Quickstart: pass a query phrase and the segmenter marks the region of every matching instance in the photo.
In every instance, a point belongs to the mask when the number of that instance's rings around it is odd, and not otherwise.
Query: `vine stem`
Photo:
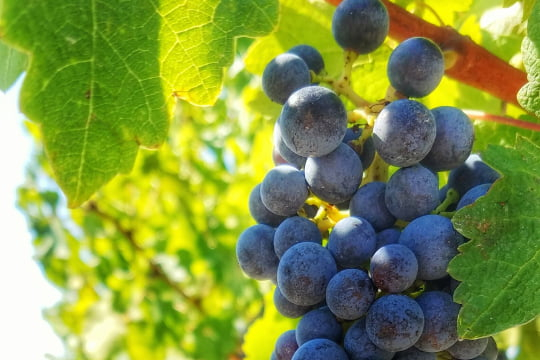
[[[540,124],[512,118],[505,116],[498,115],[486,113],[481,111],[473,110],[464,110],[465,114],[472,119],[493,122],[501,124],[508,125],[525,129],[536,131],[540,131]]]

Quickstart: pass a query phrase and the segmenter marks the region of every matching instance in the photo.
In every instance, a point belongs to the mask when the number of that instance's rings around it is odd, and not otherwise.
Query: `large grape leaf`
[[[21,74],[25,70],[27,63],[27,58],[25,54],[18,51],[12,47],[0,41],[0,90],[4,91],[8,89],[15,81]]]
[[[465,338],[475,338],[489,335],[531,320],[540,313],[540,147],[525,138],[518,137],[515,148],[511,149],[499,146],[490,146],[483,154],[483,159],[494,168],[503,174],[502,178],[496,181],[486,196],[479,199],[476,203],[457,212],[453,219],[454,227],[470,240],[459,248],[461,253],[450,262],[449,273],[461,282],[454,295],[456,301],[463,304],[458,321],[458,333]]]
[[[250,1],[218,0],[192,1],[154,0],[112,1],[80,0],[67,2],[58,0],[22,2],[17,0],[4,0],[0,17],[0,35],[5,41],[30,54],[30,65],[20,95],[21,109],[31,120],[41,123],[44,143],[58,183],[67,196],[70,206],[78,206],[119,172],[127,172],[131,169],[139,147],[156,148],[166,139],[173,94],[201,105],[210,105],[216,100],[221,87],[223,68],[233,62],[235,36],[259,36],[271,31],[277,20],[278,0]]]
[[[540,118],[540,2],[536,2],[528,21],[527,34],[523,41],[522,46],[523,61],[528,75],[529,82],[522,87],[518,93],[517,97],[520,104],[528,111]]]

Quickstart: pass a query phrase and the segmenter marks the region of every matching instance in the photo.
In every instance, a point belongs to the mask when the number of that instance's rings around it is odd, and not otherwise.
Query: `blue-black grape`
[[[413,252],[405,246],[400,244],[389,244],[378,249],[371,258],[370,265],[370,272],[374,285],[381,290],[390,293],[398,293],[403,291],[410,287],[416,279],[418,268],[418,262]]]
[[[262,202],[260,194],[260,188],[261,184],[257,184],[252,190],[249,197],[248,203],[249,211],[252,217],[259,223],[269,225],[275,227],[277,226],[288,217],[275,214],[266,208]]]
[[[404,295],[390,294],[381,297],[374,302],[368,311],[366,318],[366,331],[370,340],[377,346],[387,351],[395,352],[404,350],[414,345],[420,336],[422,332],[424,324],[424,316],[420,307],[412,298]]]
[[[277,271],[277,283],[283,295],[290,301],[296,304],[307,306],[317,304],[326,298],[326,288],[330,279],[337,273],[337,267],[334,259],[329,251],[324,247],[319,244],[311,242],[302,242],[292,246],[286,251],[280,259]]]
[[[422,309],[425,319],[423,332],[415,346],[419,349],[426,352],[437,352],[445,350],[451,346],[458,340],[457,327],[457,317],[459,312],[460,306],[452,301],[452,296],[447,293],[440,291],[426,291],[415,299]]]
[[[271,100],[280,104],[284,104],[293,92],[303,87],[310,85],[311,81],[311,76],[307,64],[299,56],[289,53],[285,53],[277,56],[268,63],[264,70],[262,77],[262,87],[264,92]]]
[[[394,360],[435,360],[438,358],[437,357],[436,353],[424,352],[414,347],[410,348],[396,353],[393,359]]]
[[[274,252],[273,244],[273,240],[275,229],[267,225],[261,224],[257,224],[245,229],[241,234],[236,245],[236,251],[237,259],[241,268],[247,276],[259,280],[275,279],[279,260]]]
[[[479,197],[483,196],[487,193],[490,188],[492,184],[489,183],[477,185],[468,190],[461,198],[456,206],[456,210],[460,209],[475,202]]]
[[[330,153],[319,157],[311,157],[307,159],[305,166],[305,178],[312,192],[319,198],[332,204],[337,204],[345,201],[351,198],[360,185],[363,169],[360,159],[354,151],[344,143],[340,143],[336,149]]]
[[[376,249],[378,249],[385,245],[394,244],[399,242],[399,238],[401,234],[401,230],[397,228],[391,227],[393,228],[389,228],[382,230],[376,234]]]
[[[356,268],[361,266],[369,260],[375,251],[376,241],[376,235],[374,229],[365,219],[359,217],[351,216],[340,220],[336,223],[329,236],[328,240],[327,247],[335,259],[336,263],[343,268]]]
[[[499,173],[484,162],[482,160],[478,154],[471,154],[463,164],[456,168],[450,171],[447,184],[449,188],[453,188],[462,196],[471,188],[477,185],[488,183],[492,183],[500,177]]]
[[[294,152],[290,149],[287,146],[284,142],[281,136],[281,131],[279,125],[279,121],[275,122],[273,137],[274,148],[283,159],[288,163],[294,166],[301,170],[305,165],[307,158],[299,155]]]
[[[388,360],[393,359],[394,352],[390,352],[377,347],[369,338],[366,331],[365,320],[365,316],[356,321],[350,326],[345,335],[343,346],[348,355],[350,360]]]
[[[281,258],[285,251],[295,244],[301,242],[307,241],[322,244],[322,236],[316,224],[308,219],[300,216],[294,216],[284,220],[276,229],[274,237],[274,249],[277,256]]]
[[[420,216],[428,214],[436,208],[439,204],[438,176],[428,169],[420,165],[416,165],[411,167],[401,168],[394,173],[387,182],[385,193],[385,202],[388,209],[396,218],[407,221],[410,221]]]
[[[277,360],[291,360],[294,354],[299,347],[296,340],[295,330],[288,330],[280,335],[276,341],[274,350]]]
[[[436,125],[434,116],[428,108],[422,104],[416,101],[407,99],[400,99],[393,102],[384,107],[377,117],[373,130],[373,138],[375,147],[378,153],[384,161],[391,165],[402,167],[406,167],[419,163],[429,152],[436,138]]]
[[[342,141],[347,128],[347,112],[339,97],[331,90],[321,86],[314,85],[302,88],[292,94],[283,107],[279,120],[281,135],[287,147],[299,155],[306,157],[311,156],[316,157],[325,155],[336,149]]]
[[[399,239],[399,243],[406,246],[413,251],[418,261],[418,279],[425,280],[433,280],[442,278],[449,274],[446,270],[449,263],[452,258],[458,254],[457,247],[462,244],[465,240],[454,228],[450,219],[439,215],[426,215],[415,219],[408,224],[403,230]]]
[[[309,311],[313,309],[313,306],[308,306],[298,305],[291,302],[284,297],[280,290],[278,286],[276,286],[273,296],[273,301],[274,305],[279,313],[284,316],[290,318],[296,318],[300,317]]]
[[[360,126],[356,125],[351,127],[348,127],[345,135],[342,141],[344,143],[351,147],[359,156],[364,169],[365,170],[370,166],[374,159],[376,153],[372,136],[369,136],[362,145],[357,144],[355,141],[361,137],[363,130]]]
[[[387,68],[387,76],[392,86],[399,92],[408,97],[423,97],[429,94],[437,87],[441,80],[444,73],[444,59],[443,54],[439,46],[429,39],[422,37],[413,37],[402,41],[392,52],[389,58]]]
[[[373,227],[377,231],[385,229],[391,226],[395,223],[396,219],[389,211],[385,202],[385,194],[386,184],[382,182],[378,182],[374,181],[361,186],[354,194],[351,199],[349,205],[350,215],[362,217],[366,219]]]
[[[337,43],[346,50],[351,50],[361,54],[366,54],[371,52],[378,48],[384,40],[388,32],[389,26],[389,17],[386,8],[380,0],[344,0],[336,7],[332,21],[332,33]]]
[[[473,360],[497,360],[498,358],[498,348],[496,343],[493,337],[491,335],[489,338],[488,336],[488,341],[485,349],[479,356],[474,358]]]
[[[308,188],[303,173],[293,166],[285,164],[276,166],[267,173],[262,181],[260,191],[261,199],[265,207],[272,212],[279,215],[286,216],[295,215],[302,206],[309,195]]]
[[[375,299],[375,291],[372,282],[367,273],[362,270],[356,269],[344,269],[336,274],[330,281],[326,290],[326,303],[330,310],[339,318],[346,320],[355,320],[365,315],[369,307]]]
[[[330,360],[328,359],[337,360],[349,360],[344,350],[336,343],[330,340],[326,339],[313,339],[299,347],[292,359],[293,360]]]
[[[453,345],[447,349],[447,352],[457,359],[464,360],[468,360],[473,359],[483,353],[487,346],[489,337],[485,337],[472,340],[459,340]]]
[[[302,317],[298,323],[296,329],[296,340],[299,345],[301,345],[313,339],[322,338],[331,340],[336,342],[340,342],[342,335],[342,326],[334,314],[330,310],[328,307],[324,306],[317,309],[311,310]]]
[[[323,70],[325,66],[323,58],[319,51],[315,48],[309,45],[305,44],[301,44],[293,47],[288,50],[287,53],[291,53],[300,57],[306,64],[310,70],[317,74],[318,74]]]
[[[466,114],[461,110],[455,107],[449,106],[443,106],[432,109],[431,111],[435,118],[436,126],[436,137],[431,149],[424,159],[420,163],[434,171],[444,171],[453,169],[464,163],[470,154],[472,149],[474,138],[474,131],[472,123]]]

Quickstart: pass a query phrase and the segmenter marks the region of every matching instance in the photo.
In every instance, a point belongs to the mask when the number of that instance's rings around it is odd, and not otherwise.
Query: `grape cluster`
[[[471,153],[474,137],[472,124],[464,112],[454,107],[446,106],[430,109],[414,98],[426,96],[438,86],[444,72],[444,56],[438,45],[426,38],[416,37],[404,41],[395,48],[390,56],[387,72],[394,95],[384,100],[382,110],[372,114],[374,122],[351,118],[339,95],[330,88],[320,84],[324,68],[323,58],[316,49],[308,45],[297,46],[271,60],[262,75],[262,88],[269,98],[283,106],[274,128],[274,167],[252,191],[249,198],[249,210],[257,224],[246,229],[239,237],[236,249],[238,263],[247,276],[260,280],[270,280],[275,283],[274,304],[283,317],[300,318],[297,328],[283,333],[276,342],[272,359],[309,359],[435,359],[439,352],[455,359],[497,359],[497,348],[492,337],[460,341],[457,334],[457,318],[460,307],[451,297],[457,283],[447,272],[447,266],[466,239],[455,230],[449,218],[452,211],[471,204],[487,192],[499,174]],[[387,10],[379,0],[344,0],[336,9],[332,24],[334,39],[346,51],[365,55],[379,47],[387,35],[389,22]],[[440,189],[438,172],[448,172],[448,183]],[[397,168],[388,179],[383,176],[389,164]]]

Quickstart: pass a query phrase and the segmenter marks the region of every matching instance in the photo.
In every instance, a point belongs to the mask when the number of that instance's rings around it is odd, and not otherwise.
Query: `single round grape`
[[[288,318],[296,318],[300,317],[309,311],[313,309],[313,306],[304,306],[295,304],[286,299],[281,292],[278,286],[275,287],[273,298],[274,306],[280,314]]]
[[[307,306],[317,304],[325,299],[327,285],[330,280],[337,272],[337,267],[334,259],[329,251],[324,247],[319,244],[311,242],[302,242],[294,245],[286,251],[280,259],[277,271],[277,283],[283,295],[290,301],[298,305],[302,305]]]
[[[361,127],[357,125],[350,127],[348,127],[345,135],[342,141],[344,143],[351,147],[359,156],[364,170],[368,168],[374,160],[375,154],[375,149],[373,139],[370,135],[361,146],[355,142],[361,137],[363,131]]]
[[[486,348],[479,356],[474,358],[474,360],[497,360],[498,358],[498,348],[496,343],[493,337],[491,336],[490,336],[487,343]]]
[[[330,153],[326,155],[318,157],[309,157],[306,162],[305,167],[305,178],[312,192],[319,198],[332,204],[337,204],[345,201],[351,198],[358,188],[362,178],[363,169],[360,159],[354,151],[347,145],[340,143],[336,149]]]
[[[315,48],[309,45],[305,44],[301,44],[293,47],[286,52],[291,53],[300,57],[306,64],[310,70],[317,74],[318,74],[324,69],[325,65],[322,56],[319,51]]]
[[[413,166],[399,169],[392,175],[387,183],[385,193],[385,202],[388,209],[392,215],[401,220],[410,221],[420,216],[428,214],[436,208],[439,204],[438,176],[428,169],[420,165]]]
[[[376,234],[376,249],[378,249],[382,247],[383,246],[391,244],[395,244],[399,242],[399,238],[401,234],[401,230],[397,228],[391,227],[393,228],[389,228],[382,230]]]
[[[262,202],[260,194],[260,188],[261,184],[257,184],[252,190],[249,197],[248,203],[249,211],[252,217],[259,223],[269,225],[273,227],[277,226],[288,217],[275,214],[266,208]]]
[[[424,324],[424,316],[420,307],[416,301],[405,295],[391,294],[380,297],[374,302],[368,311],[366,318],[366,331],[370,340],[377,346],[387,351],[395,352],[404,350],[414,345],[420,336],[422,332]]]
[[[474,139],[474,131],[472,123],[466,114],[461,110],[455,107],[449,106],[443,106],[432,109],[431,111],[435,118],[436,126],[436,137],[431,149],[424,159],[420,163],[434,171],[443,171],[450,170],[459,166],[467,159],[471,152]]]
[[[425,319],[423,332],[419,339],[414,346],[421,350],[433,353],[445,350],[451,346],[458,340],[457,327],[457,317],[459,312],[460,306],[452,301],[452,296],[447,293],[440,291],[426,291],[415,299],[422,309]]]
[[[399,92],[408,97],[424,97],[433,91],[439,84],[443,76],[445,67],[443,54],[438,45],[431,40],[423,37],[413,37],[402,41],[392,52],[389,58],[387,69],[387,76],[392,86]]]
[[[391,165],[402,167],[406,167],[419,163],[429,152],[436,138],[436,126],[435,119],[431,111],[425,106],[417,101],[406,99],[400,99],[388,104],[377,116],[373,130],[373,138],[375,147],[378,153],[384,161]]]
[[[335,259],[336,263],[343,268],[357,268],[369,260],[375,251],[376,241],[376,235],[374,229],[365,219],[359,217],[352,216],[341,219],[337,222],[330,233],[328,240],[327,247]]]
[[[371,52],[378,48],[383,42],[388,32],[389,26],[389,17],[386,8],[380,0],[343,0],[336,8],[332,20],[332,33],[337,43],[345,50],[351,50],[361,54],[366,54]]]
[[[307,241],[322,244],[322,236],[316,224],[308,219],[300,216],[294,216],[284,220],[276,229],[274,237],[274,250],[279,259],[291,246],[297,243]]]
[[[246,275],[254,279],[260,280],[275,279],[279,260],[274,252],[273,244],[273,240],[275,229],[267,225],[262,224],[258,224],[247,228],[240,235],[236,247],[236,251],[237,259],[241,268]]]
[[[350,216],[357,216],[365,218],[373,227],[377,231],[385,229],[391,226],[395,223],[396,219],[390,212],[387,207],[385,201],[385,196],[386,184],[382,182],[378,182],[374,181],[361,186],[354,194],[351,199],[349,204]]]
[[[447,183],[449,187],[454,189],[462,196],[470,189],[475,186],[486,183],[492,183],[500,177],[499,173],[493,169],[483,161],[478,154],[471,154],[463,164],[456,168],[450,171]]]
[[[486,184],[476,185],[467,191],[461,198],[456,207],[456,211],[464,207],[474,203],[479,197],[483,196],[487,193],[490,188],[492,184],[488,183]]]
[[[465,240],[454,228],[450,219],[439,215],[426,215],[415,219],[408,224],[402,231],[399,241],[400,244],[404,245],[413,251],[418,261],[418,273],[417,278],[423,280],[433,280],[442,278],[448,275],[446,270],[451,259],[458,254],[457,247],[462,244]]]
[[[275,123],[273,135],[274,147],[277,151],[280,156],[288,163],[292,165],[301,170],[305,165],[307,158],[297,154],[287,147],[281,136],[281,131],[279,125],[279,120]]]
[[[436,353],[431,353],[422,351],[414,347],[410,348],[396,353],[393,359],[394,360],[435,360],[438,358],[437,357]]]
[[[262,87],[264,92],[271,100],[280,104],[284,104],[293,92],[303,87],[310,85],[311,81],[311,76],[307,65],[299,56],[289,53],[285,53],[277,56],[268,63],[264,70],[262,77]]]
[[[294,354],[297,350],[299,346],[296,341],[296,330],[288,330],[280,335],[276,341],[274,351],[275,355],[278,360],[291,360]]]
[[[291,165],[278,165],[269,171],[265,176],[261,184],[260,193],[262,202],[267,209],[276,214],[283,216],[295,215],[302,206],[309,195],[308,188],[303,173]]]
[[[325,155],[335,150],[343,140],[347,127],[347,112],[339,97],[331,90],[321,86],[314,85],[302,88],[292,94],[283,107],[279,120],[279,124],[282,138],[287,147],[299,155],[306,157],[310,156],[316,157]]]
[[[398,293],[403,291],[412,286],[416,278],[418,270],[418,262],[413,252],[405,246],[400,244],[389,244],[378,249],[371,258],[370,267],[370,272],[374,285],[381,290],[390,293]]]
[[[326,303],[330,310],[339,318],[346,320],[355,320],[365,315],[369,307],[375,299],[375,291],[372,282],[367,273],[362,270],[356,269],[344,269],[336,274],[330,281],[326,290]]]
[[[464,360],[469,360],[474,358],[482,354],[486,348],[488,343],[488,337],[471,340],[459,340],[453,345],[447,349],[447,352],[457,359]]]
[[[393,359],[394,352],[390,352],[382,349],[373,344],[367,335],[365,324],[365,317],[362,317],[352,324],[347,331],[344,337],[344,348],[348,355],[350,360],[388,360]]]
[[[311,310],[302,317],[298,323],[296,329],[296,342],[301,345],[313,339],[322,338],[331,340],[336,342],[340,342],[342,335],[342,327],[335,316],[328,307],[324,306],[317,309]]]
[[[291,360],[326,360],[330,359],[335,360],[349,360],[344,350],[336,343],[330,340],[326,339],[314,339],[300,346]]]

